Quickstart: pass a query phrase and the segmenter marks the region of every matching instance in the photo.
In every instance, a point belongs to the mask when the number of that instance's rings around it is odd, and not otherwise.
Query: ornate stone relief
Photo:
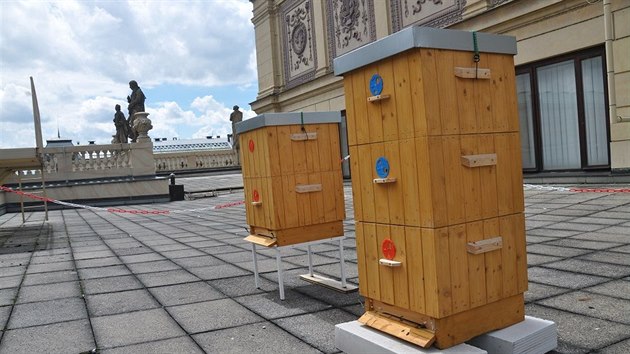
[[[391,6],[394,33],[411,25],[421,25],[442,28],[457,22],[461,20],[465,2],[465,0],[391,0]]]
[[[280,14],[282,23],[283,45],[285,77],[285,81],[286,87],[292,87],[302,83],[311,79],[315,73],[316,65],[316,61],[315,40],[313,32],[313,12],[311,0],[289,0],[282,4]]]
[[[375,32],[374,5],[373,0],[327,0],[328,35],[331,60],[341,55],[375,40],[376,37]]]

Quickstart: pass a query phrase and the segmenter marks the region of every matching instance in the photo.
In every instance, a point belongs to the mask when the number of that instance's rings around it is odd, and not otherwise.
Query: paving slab
[[[82,281],[84,293],[89,294],[110,293],[119,291],[139,289],[143,287],[142,285],[135,276],[118,276],[120,277],[99,278],[86,280]]]
[[[126,275],[132,275],[125,265],[113,265],[111,266],[107,266],[95,268],[86,268],[78,270],[79,276],[82,280],[110,277]]]
[[[21,275],[17,275],[19,276],[14,276],[0,277],[0,289],[15,288],[19,286],[22,281],[23,276]]]
[[[630,275],[630,266],[619,265],[574,258],[545,264],[544,267],[570,271],[577,273],[582,273],[613,278],[619,278]]]
[[[277,291],[278,287],[277,283],[272,282],[262,277],[259,278],[259,288],[255,288],[254,274],[250,275],[219,279],[208,281],[214,287],[218,289],[229,297],[231,298],[248,295],[257,294],[265,292]]]
[[[76,266],[78,269],[85,268],[103,267],[122,264],[118,257],[108,257],[106,258],[102,258],[82,260],[76,260]]]
[[[312,298],[303,296],[291,290],[285,291],[285,299],[282,301],[276,293],[265,293],[239,297],[233,299],[250,310],[267,319],[273,319],[324,310],[332,306]]]
[[[28,286],[21,286],[16,303],[37,302],[72,297],[81,297],[81,289],[78,281],[74,281],[70,282],[66,282]]]
[[[278,319],[273,322],[280,327],[325,353],[334,353],[338,351],[335,345],[335,325],[337,324],[356,320],[355,316],[339,309],[331,309],[329,310],[297,316]]]
[[[564,271],[539,267],[533,267],[528,269],[528,275],[529,281],[539,283],[567,288],[576,289],[604,283],[610,279],[592,275],[580,274]]]
[[[190,257],[173,259],[173,261],[180,266],[186,268],[192,268],[225,264],[223,261],[213,256],[203,254],[203,256]]]
[[[96,347],[90,328],[90,325],[87,319],[32,327],[9,330],[5,333],[0,344],[0,353],[24,354],[41,353],[77,353],[88,352]]]
[[[228,264],[224,264],[209,266],[190,268],[189,267],[188,271],[196,276],[201,279],[206,280],[211,280],[224,278],[228,278],[250,274],[250,272],[234,265]]]
[[[5,289],[0,289],[0,306],[12,305],[14,302],[16,298],[18,292],[18,288],[9,288]]]
[[[182,269],[173,270],[153,273],[142,273],[136,275],[141,282],[147,287],[151,287],[167,285],[186,283],[199,281],[200,279],[186,271]]]
[[[150,288],[149,290],[154,297],[159,301],[162,306],[170,306],[214,300],[227,297],[220,292],[216,290],[205,282],[196,282],[190,283],[173,285]]]
[[[538,303],[546,306],[571,312],[630,325],[630,300],[617,298],[603,295],[579,291],[575,291],[553,297],[539,301]]]
[[[151,309],[153,310],[140,311],[92,318],[92,324],[97,344],[99,348],[106,348],[115,347],[160,340],[183,336],[185,334],[180,327],[168,314],[164,309]]]
[[[623,299],[630,300],[630,278],[626,278],[626,280],[616,280],[605,283],[584,289],[586,291],[600,294],[605,295],[609,295]]]
[[[317,353],[321,352],[270,322],[262,322],[258,323],[193,335],[194,339],[201,345],[203,349],[210,353],[232,353],[236,354],[245,353],[260,353],[293,354],[298,353],[302,354]]]
[[[65,271],[59,271],[43,273],[37,273],[27,274],[22,285],[26,286],[44,284],[49,284],[54,283],[75,281],[79,280],[76,270],[67,270]]]
[[[179,324],[190,334],[238,326],[251,323],[260,322],[265,320],[231,299],[221,299],[219,300],[209,301],[191,304],[167,307],[168,311]]]
[[[38,302],[19,304],[15,305],[10,319],[7,328],[11,329],[34,326],[81,319],[87,318],[87,313],[83,299],[78,296],[73,298],[69,298]]]
[[[111,293],[91,295],[86,295],[87,306],[91,317],[110,315],[134,311],[151,309],[160,307],[160,305],[151,295],[147,290],[141,289],[134,290]]]
[[[99,353],[106,354],[119,354],[142,353],[157,353],[180,354],[203,354],[204,352],[190,337],[185,336],[175,338],[125,346],[103,350]]]

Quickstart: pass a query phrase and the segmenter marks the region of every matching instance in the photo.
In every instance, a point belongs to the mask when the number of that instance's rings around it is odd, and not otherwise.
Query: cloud
[[[134,78],[144,88],[160,88],[166,90],[172,85],[206,87],[208,92],[215,90],[234,90],[234,98],[244,88],[251,92],[256,86],[256,67],[251,3],[246,0],[179,1],[63,1],[0,1],[0,147],[32,146],[34,142],[25,136],[16,137],[16,131],[25,132],[33,129],[29,77],[34,77],[42,120],[44,139],[56,136],[57,124],[65,137],[83,141],[109,142],[113,133],[113,106],[117,103],[123,105],[129,92],[128,81]],[[225,135],[229,126],[226,121],[232,109],[205,96],[170,102],[147,102],[147,108],[154,123],[154,134],[187,138],[204,131]],[[255,94],[245,102],[254,101]]]

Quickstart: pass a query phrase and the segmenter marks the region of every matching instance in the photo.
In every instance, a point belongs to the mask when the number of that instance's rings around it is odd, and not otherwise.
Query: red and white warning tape
[[[245,201],[240,201],[221,204],[203,208],[190,209],[184,210],[140,210],[132,209],[110,208],[97,207],[56,200],[51,198],[39,196],[34,194],[17,190],[3,186],[0,186],[0,190],[11,193],[14,193],[28,198],[71,207],[103,212],[134,214],[149,215],[158,215],[182,213],[188,213],[216,209],[221,209],[245,204]]]

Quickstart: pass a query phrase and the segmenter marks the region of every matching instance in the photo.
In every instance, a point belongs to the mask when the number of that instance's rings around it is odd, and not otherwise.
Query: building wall
[[[606,40],[604,3],[610,3],[612,30],[611,50],[607,53],[612,59],[613,65],[608,79],[611,83],[608,96],[617,103],[610,111],[610,141],[611,170],[630,170],[630,122],[619,122],[617,117],[630,117],[630,28],[630,1],[624,0],[589,1],[581,0],[441,0],[438,5],[429,0],[414,9],[417,3],[398,0],[357,1],[358,21],[353,29],[362,33],[352,33],[347,48],[354,47],[382,38],[411,23],[446,28],[504,34],[516,37],[518,53],[515,57],[515,65],[521,65],[604,44]],[[344,49],[335,45],[337,39],[335,30],[344,29],[339,23],[341,0],[252,0],[256,37],[259,83],[259,95],[251,105],[258,114],[269,112],[343,110],[345,106],[342,79],[333,75],[332,58]],[[313,60],[299,69],[309,71],[303,78],[291,76],[300,73],[287,67],[287,54],[302,41],[292,42],[286,31],[287,15],[292,15],[290,10],[301,6],[310,8],[310,37],[304,36],[306,43],[305,48],[312,48]]]

